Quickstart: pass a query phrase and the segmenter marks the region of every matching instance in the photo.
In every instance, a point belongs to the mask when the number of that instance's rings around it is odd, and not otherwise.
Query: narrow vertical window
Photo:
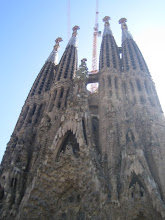
[[[115,88],[118,89],[118,79],[115,75]]]
[[[145,102],[145,100],[143,96],[140,96],[140,100],[141,104],[144,104]]]
[[[148,94],[149,94],[149,90],[148,86],[147,81],[144,81],[145,89],[147,93]]]
[[[61,103],[64,91],[64,88],[62,86],[61,90],[58,104],[58,108],[62,107],[61,106]]]
[[[118,99],[119,94],[118,96],[118,79],[115,75],[115,80],[114,78],[115,82],[115,86],[116,96]]]
[[[83,130],[84,138],[86,142],[87,145],[87,137],[86,133],[85,122],[83,118],[82,120],[82,124]]]
[[[97,152],[100,153],[99,142],[99,121],[97,117],[93,117],[92,120],[92,126],[93,132],[94,140],[96,147]]]
[[[132,81],[130,79],[130,84],[131,90],[134,94],[134,87]]]
[[[136,79],[136,81],[137,87],[139,91],[142,91],[142,89],[139,79]]]
[[[124,99],[127,99],[127,90],[125,82],[122,83],[123,95]]]
[[[68,88],[65,99],[65,109],[67,106],[67,101],[69,94],[70,89]]]
[[[112,77],[108,76],[108,85],[111,89],[111,78]]]

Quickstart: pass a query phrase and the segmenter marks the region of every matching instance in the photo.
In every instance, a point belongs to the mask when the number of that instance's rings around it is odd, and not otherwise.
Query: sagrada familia
[[[118,47],[111,31],[108,16],[103,19],[105,23],[100,52],[99,71],[95,74],[89,74],[86,64],[86,59],[82,59],[80,66],[77,69],[77,36],[78,26],[74,26],[72,36],[66,47],[61,59],[58,64],[58,51],[61,38],[57,38],[53,50],[40,71],[30,91],[20,114],[19,118],[5,152],[0,168],[0,220],[28,220],[32,219],[41,220],[160,220],[165,219],[165,121],[154,84],[144,59],[137,45],[128,31],[125,17],[119,20],[122,31],[122,46]],[[88,83],[99,83],[98,90],[94,93],[86,90]]]

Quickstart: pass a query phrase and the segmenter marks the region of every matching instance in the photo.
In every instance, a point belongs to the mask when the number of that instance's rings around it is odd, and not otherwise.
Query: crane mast
[[[90,72],[95,73],[97,73],[98,69],[97,71],[97,37],[99,36],[100,32],[98,30],[98,13],[99,15],[98,8],[98,0],[96,0],[96,11],[95,24],[93,36],[93,46],[92,61],[92,71]]]
[[[98,6],[98,0],[96,0],[96,12],[95,23],[93,37],[93,45],[92,60],[92,69],[91,74],[96,74],[98,72],[97,61],[97,37],[102,35],[101,34],[101,33],[98,29],[98,13],[99,15]],[[91,92],[95,92],[97,90],[98,86],[98,84],[97,83],[93,83],[92,85],[91,83]]]
[[[70,0],[67,0],[67,35],[68,41],[70,38],[70,34],[71,26],[70,22],[71,24],[70,19]]]

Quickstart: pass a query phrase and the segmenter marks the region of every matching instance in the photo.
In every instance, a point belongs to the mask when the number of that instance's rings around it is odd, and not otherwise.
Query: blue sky
[[[33,83],[36,77],[53,48],[54,44],[54,40],[58,37],[64,38],[59,52],[59,58],[60,58],[67,44],[67,0],[25,0],[0,0],[1,5],[0,10],[0,25],[1,29],[0,40],[0,49],[1,47],[0,59],[1,63],[0,68],[1,79],[0,94],[0,101],[1,105],[0,112],[0,160],[3,155],[6,145],[10,138],[24,102]],[[111,16],[111,29],[119,47],[121,44],[121,30],[118,21],[121,17],[126,17],[128,21],[127,25],[129,29],[140,49],[147,63],[152,76],[155,83],[162,106],[165,112],[165,102],[164,100],[165,88],[164,84],[165,80],[164,60],[165,42],[165,0],[124,0],[126,1],[118,0],[113,1],[107,0],[99,0],[99,29],[103,32],[103,25],[102,18],[106,15]],[[82,1],[70,0],[71,12],[71,26],[78,25],[80,26],[78,37],[78,53],[79,61],[85,57],[88,59],[88,68],[91,69],[93,30],[95,19],[96,0],[86,0]],[[98,42],[98,53],[100,48],[101,37]]]

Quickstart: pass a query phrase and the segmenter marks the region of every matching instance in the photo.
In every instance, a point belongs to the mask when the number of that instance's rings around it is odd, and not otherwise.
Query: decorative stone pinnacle
[[[87,60],[88,59],[84,58],[81,60],[81,63],[85,63]]]
[[[103,22],[105,22],[104,25],[104,29],[103,36],[108,35],[106,34],[111,35],[112,35],[112,30],[111,32],[109,20],[112,19],[108,16],[106,16],[103,18]]]
[[[104,20],[102,21],[106,23],[103,25],[108,26],[109,26],[109,20],[112,19],[108,16],[106,16],[102,19]]]
[[[72,36],[76,36],[77,34],[77,30],[81,29],[80,28],[79,26],[75,25],[72,29],[73,31]]]
[[[126,24],[127,20],[126,18],[122,18],[119,20],[119,24],[121,24],[121,29],[128,29]]]
[[[60,47],[59,43],[62,41],[63,41],[61,37],[59,37],[55,40],[55,44],[53,50],[46,61],[47,62],[51,62],[55,64],[56,66],[58,63],[58,50]]]
[[[67,45],[67,47],[73,45],[71,46],[77,47],[77,37],[76,39],[77,34],[77,30],[81,29],[78,27],[80,26],[75,25],[77,26],[75,26],[71,29],[73,30],[72,36]]]
[[[60,37],[58,37],[55,41],[56,43],[54,47],[54,50],[57,51],[58,51],[59,47],[61,46],[58,44],[64,40]]]
[[[54,41],[57,43],[62,41],[64,40],[60,37],[59,37]]]
[[[74,78],[79,79],[83,80],[81,79],[85,80],[88,76],[88,70],[86,62],[87,60],[88,59],[85,58],[81,59],[81,64],[79,66],[78,70],[76,72],[76,77]]]
[[[127,39],[133,39],[132,35],[129,33],[128,28],[126,24],[127,20],[126,18],[122,18],[119,20],[119,24],[121,24],[122,34],[122,42],[123,42]]]

